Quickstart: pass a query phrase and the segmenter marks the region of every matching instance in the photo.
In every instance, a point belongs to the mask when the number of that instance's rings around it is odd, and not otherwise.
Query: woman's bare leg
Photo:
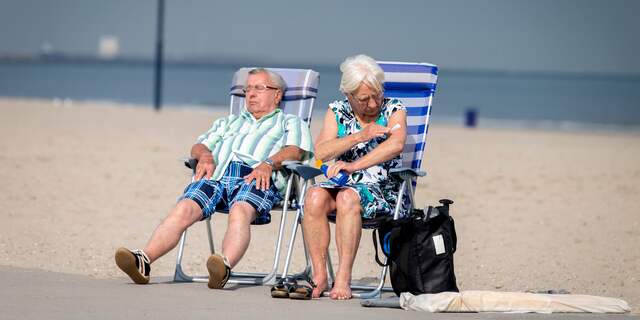
[[[328,285],[327,274],[327,256],[330,236],[330,232],[327,214],[336,209],[336,202],[331,192],[322,188],[314,187],[308,190],[305,198],[304,215],[302,225],[307,247],[311,258],[313,270],[313,281],[317,286],[313,291],[312,296],[315,298],[319,297],[326,290]]]

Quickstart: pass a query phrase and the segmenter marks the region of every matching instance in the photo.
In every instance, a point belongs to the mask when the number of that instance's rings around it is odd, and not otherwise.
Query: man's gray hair
[[[352,94],[359,88],[361,84],[365,84],[380,93],[383,93],[384,77],[384,72],[375,60],[372,58],[363,54],[347,57],[340,67],[342,74],[340,86],[340,91],[345,94]]]
[[[281,90],[283,97],[285,92],[287,88],[286,82],[284,80],[280,75],[274,72],[264,68],[254,68],[247,73],[250,75],[252,75],[260,73],[266,73],[269,77],[271,83],[275,86]]]

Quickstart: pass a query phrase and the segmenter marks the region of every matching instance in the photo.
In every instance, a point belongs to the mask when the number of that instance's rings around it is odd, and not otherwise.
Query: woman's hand
[[[331,178],[337,175],[341,170],[344,171],[349,174],[355,171],[356,171],[356,169],[354,163],[352,163],[341,161],[336,161],[336,162],[328,166],[327,173],[327,178]]]
[[[382,137],[390,133],[391,129],[374,123],[371,123],[363,128],[362,130],[356,133],[359,143],[367,142],[377,137]]]

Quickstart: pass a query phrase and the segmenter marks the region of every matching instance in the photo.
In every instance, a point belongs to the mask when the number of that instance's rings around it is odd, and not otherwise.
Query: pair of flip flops
[[[309,300],[312,298],[312,294],[313,290],[316,286],[312,281],[308,281],[310,285],[304,285],[298,284],[296,280],[290,279],[285,279],[287,280],[282,280],[271,288],[271,296],[274,298],[286,298],[300,300]]]

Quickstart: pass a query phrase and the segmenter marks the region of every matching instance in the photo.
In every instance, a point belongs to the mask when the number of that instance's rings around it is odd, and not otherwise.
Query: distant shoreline
[[[567,79],[596,79],[611,80],[640,81],[640,74],[589,72],[543,71],[484,69],[462,69],[453,67],[439,66],[439,75],[475,76],[487,76],[521,78],[544,78],[549,77]],[[92,64],[115,65],[132,65],[153,67],[155,62],[153,58],[141,56],[121,56],[113,58],[104,58],[92,55],[81,55],[61,53],[41,54],[0,54],[0,64]],[[197,67],[205,66],[237,68],[249,65],[294,68],[309,68],[319,70],[337,70],[338,65],[299,62],[289,62],[285,63],[256,58],[242,57],[218,56],[214,57],[186,57],[182,58],[168,57],[164,59],[165,66]]]
[[[547,120],[523,120],[480,117],[477,128],[468,128],[468,130],[517,130],[549,132],[556,132],[588,134],[618,134],[636,136],[640,136],[640,126],[634,125],[625,125],[594,123],[583,123],[571,121]],[[40,104],[51,104],[57,106],[87,105],[92,106],[103,106],[142,109],[153,109],[153,105],[141,103],[133,103],[109,100],[90,99],[48,98],[5,96],[0,96],[0,102],[20,102]],[[229,105],[213,104],[164,104],[162,109],[190,111],[215,112],[228,112]],[[464,126],[462,117],[438,115],[431,118],[430,125],[442,125],[460,128]],[[320,108],[315,108],[314,113],[314,119],[321,119],[326,109]]]

